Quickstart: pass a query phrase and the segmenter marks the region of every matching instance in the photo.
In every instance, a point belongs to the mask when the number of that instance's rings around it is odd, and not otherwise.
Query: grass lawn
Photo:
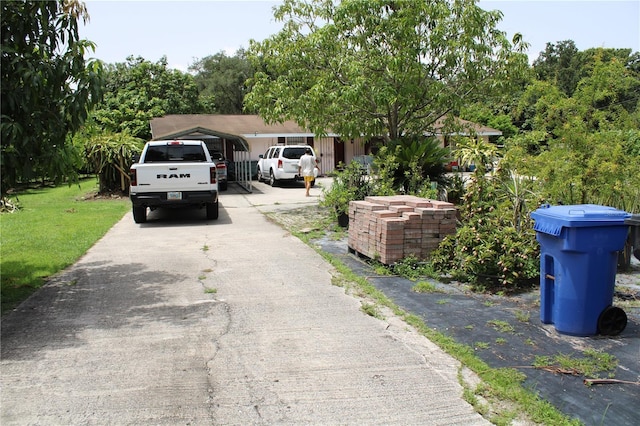
[[[1,308],[3,314],[16,306],[46,282],[47,277],[51,276],[75,262],[120,219],[130,208],[129,199],[108,199],[94,198],[97,188],[97,179],[91,178],[70,186],[64,185],[53,188],[28,189],[16,194],[21,208],[18,212],[0,214],[0,256]],[[17,197],[12,195],[11,200],[15,201]]]

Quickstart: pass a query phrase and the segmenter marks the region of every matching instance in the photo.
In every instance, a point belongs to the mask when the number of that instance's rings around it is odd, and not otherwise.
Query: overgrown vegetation
[[[336,219],[341,215],[349,214],[349,204],[351,201],[364,200],[365,196],[376,195],[374,186],[369,177],[364,172],[358,162],[351,162],[342,169],[335,173],[332,184],[329,189],[323,187],[323,196],[320,201],[320,205],[328,208]]]
[[[433,138],[408,138],[392,141],[382,147],[375,157],[375,167],[376,173],[373,177],[378,195],[401,193],[415,195],[427,198],[437,198],[437,191],[433,191],[439,186],[444,186],[446,181],[444,164],[448,161],[450,154],[448,149],[442,148],[439,139]],[[436,186],[436,188],[432,187],[432,181]]]
[[[422,278],[434,278],[439,276],[433,269],[430,263],[419,259],[415,256],[411,255],[404,258],[390,266],[390,271],[394,274],[412,281],[417,281]]]
[[[525,188],[530,183],[524,178],[519,178],[512,173],[506,174],[504,169],[500,169],[496,174],[490,177],[476,172],[470,180],[460,210],[461,224],[454,235],[447,236],[433,253],[431,259],[434,269],[457,280],[468,282],[475,291],[505,292],[510,293],[527,288],[536,283],[539,275],[539,246],[535,240],[535,235],[529,215],[531,209],[537,207],[535,194]]]
[[[465,116],[503,129],[504,136],[498,140],[502,148],[475,137],[450,139],[454,148],[450,156],[460,161],[462,167],[475,171],[465,183],[457,173],[447,179],[426,172],[424,159],[442,165],[445,160],[423,154],[430,152],[430,143],[423,141],[416,145],[410,140],[388,143],[375,155],[376,175],[369,178],[368,187],[372,194],[383,195],[406,193],[432,198],[445,198],[459,206],[460,223],[456,234],[447,237],[432,255],[432,267],[441,274],[470,284],[472,289],[479,292],[510,293],[528,289],[537,284],[539,271],[539,246],[535,239],[530,213],[542,204],[577,204],[588,203],[612,206],[631,213],[640,212],[640,105],[637,98],[628,94],[640,91],[640,76],[630,51],[622,49],[593,49],[576,53],[564,42],[556,52],[552,45],[536,64],[545,80],[523,79],[521,90],[501,100],[492,110],[484,105],[469,105],[462,111]],[[554,55],[575,55],[582,68],[574,73],[575,81],[558,79],[560,74],[553,71]],[[348,186],[340,185],[335,188],[343,195],[343,207],[351,200]],[[430,191],[433,180],[438,182],[438,191]]]
[[[86,127],[84,132],[75,137],[81,144],[86,171],[97,175],[99,182],[99,193],[118,192],[128,194],[130,180],[129,171],[134,155],[140,153],[144,144],[143,140],[129,135],[127,131],[114,134],[101,132],[93,127]]]
[[[435,293],[439,292],[439,291],[436,285],[430,282],[426,281],[419,281],[412,287],[412,291],[416,292],[417,293]]]
[[[544,369],[558,373],[583,376],[587,378],[600,378],[603,373],[608,377],[613,377],[613,374],[618,365],[618,360],[610,354],[592,349],[587,349],[581,354],[584,356],[577,356],[565,354],[559,354],[552,356],[536,356],[533,364],[535,368]]]

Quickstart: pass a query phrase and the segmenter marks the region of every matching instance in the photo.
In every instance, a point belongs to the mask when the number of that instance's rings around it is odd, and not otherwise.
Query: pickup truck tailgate
[[[139,192],[172,191],[195,191],[209,188],[210,182],[210,166],[215,169],[215,164],[211,163],[209,167],[203,167],[203,163],[184,163],[165,164],[154,163],[137,165],[137,188]]]

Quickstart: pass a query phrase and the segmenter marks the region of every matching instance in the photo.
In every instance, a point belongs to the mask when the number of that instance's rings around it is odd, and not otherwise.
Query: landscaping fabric
[[[636,383],[640,381],[640,308],[624,308],[628,318],[627,327],[617,336],[576,337],[558,333],[552,324],[541,324],[539,308],[539,291],[508,297],[478,294],[465,291],[463,287],[430,281],[442,292],[418,293],[411,291],[416,282],[393,276],[378,276],[367,262],[348,251],[346,241],[320,240],[319,244],[323,250],[337,256],[358,275],[367,277],[368,281],[405,311],[421,317],[427,326],[473,348],[477,356],[493,368],[513,368],[527,375],[523,385],[567,415],[581,421],[586,425],[623,425],[640,424],[640,385],[619,383],[585,385],[583,375],[572,375],[570,370],[560,368],[552,363],[544,368],[534,368],[536,357],[564,355],[581,359],[586,348],[614,355],[618,362],[612,378]],[[609,373],[600,373],[599,378],[609,378]],[[640,297],[640,291],[631,298]]]

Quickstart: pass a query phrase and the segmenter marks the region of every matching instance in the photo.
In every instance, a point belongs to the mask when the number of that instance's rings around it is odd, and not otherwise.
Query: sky
[[[155,63],[163,56],[167,57],[168,66],[186,72],[188,67],[200,59],[222,52],[232,57],[239,48],[247,48],[251,39],[261,41],[278,32],[283,26],[273,19],[273,7],[281,2],[270,0],[209,0],[187,1],[151,0],[85,0],[90,17],[86,25],[80,24],[80,36],[97,44],[96,51],[90,56],[108,63],[124,62],[128,56],[140,57]],[[640,51],[640,0],[482,0],[478,3],[484,10],[502,10],[504,17],[498,27],[511,38],[518,31],[530,45],[528,52],[530,62],[536,59],[548,44],[572,39],[579,51],[595,47],[616,48],[630,48],[634,52]]]

